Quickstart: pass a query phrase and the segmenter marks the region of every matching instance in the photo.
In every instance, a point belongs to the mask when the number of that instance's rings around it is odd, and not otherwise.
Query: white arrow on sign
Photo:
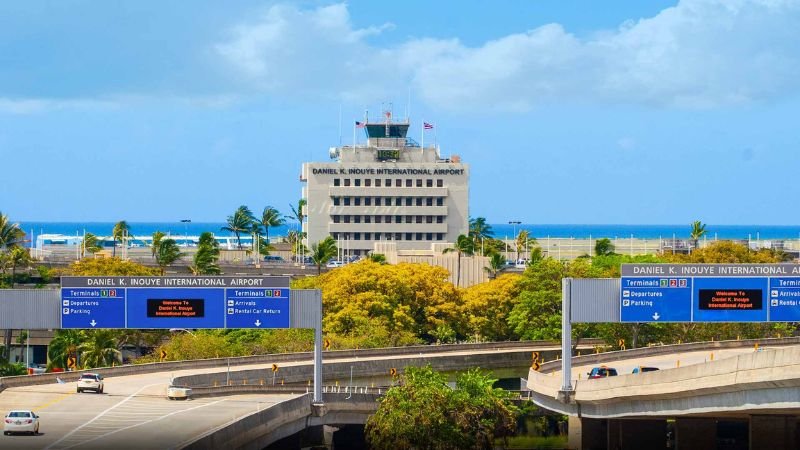
[[[256,326],[259,327],[260,327],[261,323],[260,320],[257,319],[255,323]]]
[[[653,316],[652,316],[654,320],[658,321],[660,317],[657,311],[656,314],[655,312]]]
[[[90,323],[91,326],[94,327],[96,326],[97,322],[93,319]]]

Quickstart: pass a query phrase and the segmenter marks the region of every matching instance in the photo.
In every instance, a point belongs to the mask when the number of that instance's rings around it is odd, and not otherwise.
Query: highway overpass
[[[695,449],[716,448],[720,437],[720,422],[740,431],[731,448],[768,448],[772,450],[799,448],[797,419],[800,414],[800,347],[796,338],[750,341],[728,341],[647,348],[573,358],[572,381],[573,391],[568,397],[563,394],[559,362],[545,364],[540,372],[530,371],[528,381],[534,402],[550,410],[570,415],[570,448],[599,449],[636,448],[664,448],[667,442],[678,449]],[[616,368],[621,376],[587,380],[586,373],[593,367],[602,364]],[[632,374],[630,370],[637,366],[659,366],[659,371]]]
[[[307,383],[313,372],[312,353],[233,358],[229,373],[227,359],[161,363],[100,369],[106,378],[105,394],[76,393],[76,379],[80,373],[48,374],[0,379],[0,411],[28,407],[41,416],[41,436],[0,436],[0,448],[66,449],[70,448],[109,449],[183,448],[214,448],[222,439],[233,447],[264,446],[308,426],[342,423],[363,423],[368,415],[365,405],[374,408],[375,392],[338,395],[324,394],[324,409],[313,408],[307,392]],[[555,342],[503,342],[491,343],[325,352],[323,375],[327,383],[346,385],[352,366],[355,377],[386,375],[390,369],[429,364],[440,370],[462,370],[474,367],[497,369],[505,367],[528,367],[532,351],[539,351],[548,359],[554,359],[561,349]],[[272,383],[272,364],[279,364],[276,381],[301,384],[282,392],[221,395],[240,388]],[[172,383],[194,385],[206,395],[189,401],[171,401],[166,398],[166,388]],[[261,421],[269,415],[287,409],[294,412],[280,415],[286,423],[270,420],[255,432],[244,435],[237,431],[242,420]],[[585,344],[582,351],[590,351],[592,344]],[[56,376],[66,383],[57,383]]]

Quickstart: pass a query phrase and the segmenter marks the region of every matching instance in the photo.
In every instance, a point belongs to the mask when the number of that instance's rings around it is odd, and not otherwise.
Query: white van
[[[527,268],[528,263],[529,265],[530,260],[528,259],[522,258],[524,259],[518,259],[516,262],[515,267],[518,268],[523,269]]]

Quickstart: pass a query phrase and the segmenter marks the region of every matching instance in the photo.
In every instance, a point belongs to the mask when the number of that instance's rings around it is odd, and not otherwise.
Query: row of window
[[[419,179],[406,179],[405,182],[401,179],[394,179],[394,185],[392,179],[388,178],[384,179],[377,178],[373,180],[368,178],[363,180],[358,178],[354,179],[347,178],[343,179],[335,178],[333,181],[335,186],[351,186],[351,181],[353,186],[360,187],[358,186],[370,187],[374,185],[374,187],[401,187],[423,187],[434,187],[434,180],[430,179],[425,180]],[[436,187],[443,187],[443,179],[436,179]]]
[[[444,197],[354,197],[332,197],[332,201],[334,206],[368,206],[435,206],[444,206]]]
[[[374,240],[378,241],[383,240],[389,240],[402,241],[400,240],[411,241],[415,240],[418,241],[431,241],[435,240],[440,241],[444,240],[444,233],[368,233],[357,233],[330,233],[335,240],[363,240]]]
[[[434,216],[390,215],[381,215],[371,216],[367,215],[363,216],[359,215],[333,215],[332,218],[334,223],[388,223],[426,223],[430,224],[435,223],[443,224],[446,216]]]

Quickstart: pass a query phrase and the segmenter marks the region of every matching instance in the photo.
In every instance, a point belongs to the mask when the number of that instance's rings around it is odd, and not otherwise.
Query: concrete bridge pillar
[[[715,419],[709,418],[677,418],[675,422],[675,450],[702,450],[713,449],[717,447],[717,424]]]
[[[754,415],[750,417],[749,430],[750,450],[792,450],[800,448],[800,441],[798,440],[797,423],[797,417],[793,416],[769,415]]]

